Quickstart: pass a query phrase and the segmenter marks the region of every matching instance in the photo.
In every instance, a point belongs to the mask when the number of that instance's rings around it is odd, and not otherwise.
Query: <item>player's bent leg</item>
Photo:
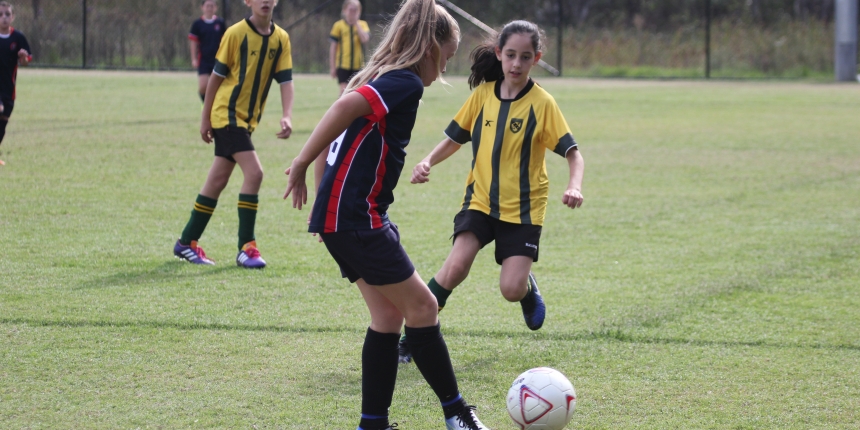
[[[481,244],[476,235],[468,231],[457,234],[451,251],[440,269],[434,277],[438,283],[446,289],[451,291],[462,283],[467,277],[478,252],[481,250]]]
[[[232,155],[236,161],[243,173],[243,182],[240,193],[245,194],[258,194],[263,180],[263,171],[262,166],[256,151],[245,151],[239,152]]]
[[[452,291],[466,279],[477,254],[481,250],[481,245],[474,233],[466,231],[456,235],[452,249],[439,271],[428,283],[428,287],[437,300],[439,313],[444,308]],[[412,361],[412,355],[405,333],[401,338],[399,344],[399,362],[406,365]]]
[[[226,187],[233,171],[237,163],[223,157],[215,156],[206,180],[201,190],[200,194],[213,199],[218,199],[221,193]]]
[[[532,258],[527,256],[514,256],[503,259],[500,277],[500,291],[505,299],[512,302],[519,301],[526,324],[532,330],[537,330],[542,327],[546,314],[546,307],[537,285],[536,279],[530,270],[533,262]]]

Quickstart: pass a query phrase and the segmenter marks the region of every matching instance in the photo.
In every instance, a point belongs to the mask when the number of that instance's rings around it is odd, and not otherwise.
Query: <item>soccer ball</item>
[[[553,369],[546,367],[539,367],[527,371],[519,375],[514,381],[507,395],[507,409],[512,420],[523,430],[561,430],[571,421],[576,402],[576,395],[573,386],[563,374]]]

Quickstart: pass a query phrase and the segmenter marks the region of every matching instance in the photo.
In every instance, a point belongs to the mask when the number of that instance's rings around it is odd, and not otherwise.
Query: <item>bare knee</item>
[[[467,277],[470,271],[471,266],[470,262],[464,262],[460,260],[454,259],[444,263],[443,268],[437,276],[436,281],[445,288],[452,289],[461,284]]]
[[[371,329],[381,333],[399,333],[403,325],[404,319],[403,315],[400,311],[393,307],[382,310],[377,309],[371,317]]]
[[[517,302],[523,299],[527,292],[527,278],[520,279],[517,277],[509,277],[500,280],[500,292],[505,299],[510,302]]]
[[[256,169],[250,169],[247,171],[243,171],[244,179],[247,184],[254,185],[258,187],[262,184],[264,174],[262,168]]]
[[[406,324],[411,327],[427,327],[435,324],[437,320],[438,310],[438,303],[434,296],[430,295],[427,298],[410,304],[409,309],[404,313],[406,318]]]

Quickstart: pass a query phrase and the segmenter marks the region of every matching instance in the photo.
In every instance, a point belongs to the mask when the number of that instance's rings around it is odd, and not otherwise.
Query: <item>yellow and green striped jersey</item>
[[[545,217],[548,196],[549,184],[545,161],[545,155],[547,148],[563,157],[577,145],[557,104],[550,94],[530,80],[526,87],[513,99],[501,99],[499,91],[501,80],[482,84],[476,88],[445,131],[446,135],[460,145],[472,141],[472,168],[468,175],[462,209],[477,210],[505,222],[520,224],[542,225]]]
[[[348,24],[342,19],[334,23],[330,33],[330,39],[337,43],[337,47],[335,59],[335,67],[347,70],[360,70],[364,65],[364,50],[356,28]],[[366,21],[359,20],[356,26],[360,26],[364,31],[369,32],[369,27]]]
[[[290,39],[286,31],[272,23],[269,36],[260,35],[249,20],[245,19],[228,28],[220,44],[213,73],[226,79],[218,89],[212,109],[211,120],[213,128],[223,128],[227,126],[247,128],[251,133],[260,121],[272,80],[282,84],[292,81],[292,64]]]

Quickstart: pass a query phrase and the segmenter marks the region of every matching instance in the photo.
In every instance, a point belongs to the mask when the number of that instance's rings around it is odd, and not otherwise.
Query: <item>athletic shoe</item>
[[[380,430],[394,430],[398,428],[398,424],[396,423],[391,423],[390,426],[385,428]],[[366,430],[359,426],[356,430]]]
[[[406,340],[406,336],[405,334],[401,336],[398,345],[398,352],[399,356],[398,361],[401,364],[409,364],[412,360],[412,355]]]
[[[490,430],[480,422],[475,413],[476,406],[467,405],[459,414],[445,420],[447,430]]]
[[[237,265],[246,268],[263,268],[266,266],[266,262],[261,257],[259,250],[257,249],[255,240],[245,244],[239,252],[236,258]]]
[[[546,307],[542,297],[539,291],[537,283],[533,273],[529,272],[528,281],[530,288],[528,294],[520,302],[524,318],[527,326],[532,330],[536,330],[540,329],[545,319],[546,311]]]
[[[190,245],[182,245],[178,239],[174,247],[174,255],[179,258],[187,261],[193,264],[210,265],[215,265],[215,262],[207,258],[202,248],[197,245],[197,241],[192,241]]]

